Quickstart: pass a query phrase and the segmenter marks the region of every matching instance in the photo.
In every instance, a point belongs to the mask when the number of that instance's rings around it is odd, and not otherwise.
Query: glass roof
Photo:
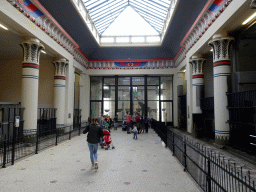
[[[164,23],[168,9],[170,5],[171,0],[88,0],[84,2],[84,3],[97,29],[101,35],[105,32],[108,28],[119,16],[127,7],[131,8],[153,28],[159,34],[161,33]],[[135,27],[134,30],[138,30]],[[131,35],[133,34],[128,34]]]

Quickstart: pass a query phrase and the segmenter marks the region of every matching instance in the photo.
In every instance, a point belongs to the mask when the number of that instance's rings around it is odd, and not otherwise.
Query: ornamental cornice
[[[40,10],[42,14],[36,18],[32,16],[32,14],[24,8],[22,6],[17,0],[6,0],[12,5],[26,17],[49,36],[57,43],[74,56],[74,59],[79,62],[82,66],[87,67],[88,65],[88,60],[78,51],[77,50],[79,47],[74,40],[66,35],[66,32],[65,32],[59,27],[44,13]],[[36,5],[32,2],[33,6],[34,6],[38,9]]]
[[[120,69],[124,70],[135,69],[160,69],[175,68],[174,61],[172,60],[158,60],[154,61],[138,62],[120,62],[96,61],[91,61],[88,66],[87,69]],[[139,63],[143,63],[143,66],[137,64]],[[119,63],[123,63],[123,67],[121,64]],[[131,63],[131,65],[128,64]]]
[[[184,40],[183,40],[181,44],[181,48],[174,60],[175,61],[175,65],[177,68],[180,64],[186,57],[187,52],[191,51],[190,50],[204,34],[209,28],[218,18],[230,4],[233,0],[225,0],[225,2],[220,8],[217,12],[206,10],[204,14],[202,14],[201,18],[198,19],[197,23],[196,23],[191,31]],[[210,4],[213,5],[213,4],[214,3]]]

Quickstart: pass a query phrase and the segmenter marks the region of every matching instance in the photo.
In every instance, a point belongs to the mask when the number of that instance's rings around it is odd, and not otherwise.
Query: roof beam
[[[114,1],[113,1],[109,3],[109,1],[106,1],[102,4],[100,5],[102,6],[97,9],[90,11],[90,14],[94,15],[91,13],[95,13],[94,12],[99,10],[103,8],[104,9],[106,10],[106,6],[108,5],[109,6],[113,6],[111,4],[116,2]],[[117,4],[123,2],[121,1],[120,1],[115,4]],[[107,2],[108,4],[106,4]],[[97,13],[96,12],[96,14],[97,14]]]
[[[152,25],[139,13],[135,10],[133,5],[130,6],[144,19],[152,28],[154,28],[159,34],[160,32]]]
[[[133,3],[138,6],[141,7],[146,10],[154,13],[155,14],[150,13],[153,15],[158,15],[159,13],[156,13],[156,12],[152,10],[148,10],[148,8],[153,9],[154,8],[152,8],[148,6],[148,7],[141,3],[135,0]],[[165,14],[161,12],[159,12],[162,14],[161,17],[165,17]],[[140,5],[134,2],[137,2],[141,4],[142,5]],[[144,7],[140,6],[143,5],[144,5]]]
[[[146,14],[152,15],[154,17],[160,20],[161,21],[165,20],[163,19],[158,17],[154,15],[153,15],[150,13],[137,7],[135,8]],[[132,5],[132,7],[136,7],[134,6]]]
[[[94,20],[98,19],[100,16],[100,19],[106,15],[107,13],[107,15],[110,14],[112,14],[108,12],[110,11],[109,10],[105,11],[104,13],[102,13],[95,17],[93,17]],[[126,4],[127,3],[121,4],[125,6],[122,7],[120,8],[118,7],[114,7],[116,8],[112,9],[112,13],[113,13],[127,6],[128,5],[125,5],[123,4]]]

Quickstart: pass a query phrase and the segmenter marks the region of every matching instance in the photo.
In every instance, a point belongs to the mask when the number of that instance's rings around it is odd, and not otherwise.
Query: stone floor
[[[110,150],[98,149],[98,155],[99,169],[96,173],[95,170],[91,170],[91,164],[89,156],[89,151],[85,135],[74,137],[70,140],[64,141],[57,146],[51,147],[39,152],[39,154],[30,156],[16,162],[13,166],[9,165],[5,168],[0,169],[0,180],[1,192],[29,192],[31,191],[36,192],[41,191],[45,192],[86,191],[90,192],[97,191],[116,191],[120,192],[127,191],[137,191],[141,192],[145,191],[149,192],[153,191],[162,192],[193,192],[202,191],[188,173],[183,171],[183,167],[173,155],[169,149],[164,147],[160,139],[151,128],[148,133],[138,134],[138,140],[134,140],[131,134],[127,134],[119,128],[118,130],[112,130],[111,134],[115,148]]]

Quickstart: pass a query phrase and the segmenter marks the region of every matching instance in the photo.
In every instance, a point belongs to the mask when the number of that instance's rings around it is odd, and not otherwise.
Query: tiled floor
[[[86,140],[86,135],[75,137],[70,140],[63,142],[56,147],[52,147],[40,152],[36,155],[31,156],[17,162],[12,167],[11,165],[4,169],[0,169],[0,180],[1,192],[25,192],[50,191],[52,192],[59,191],[63,192],[68,191],[86,191],[90,192],[97,191],[116,191],[120,192],[127,191],[137,191],[141,192],[145,191],[170,192],[195,192],[201,190],[188,173],[183,171],[183,167],[174,156],[173,158],[171,151],[163,146],[159,138],[151,128],[148,133],[138,135],[138,140],[133,140],[132,134],[127,134],[119,128],[117,131],[112,130],[111,135],[116,149],[107,151],[99,147],[98,152],[99,171],[91,170],[91,165],[88,146]]]

